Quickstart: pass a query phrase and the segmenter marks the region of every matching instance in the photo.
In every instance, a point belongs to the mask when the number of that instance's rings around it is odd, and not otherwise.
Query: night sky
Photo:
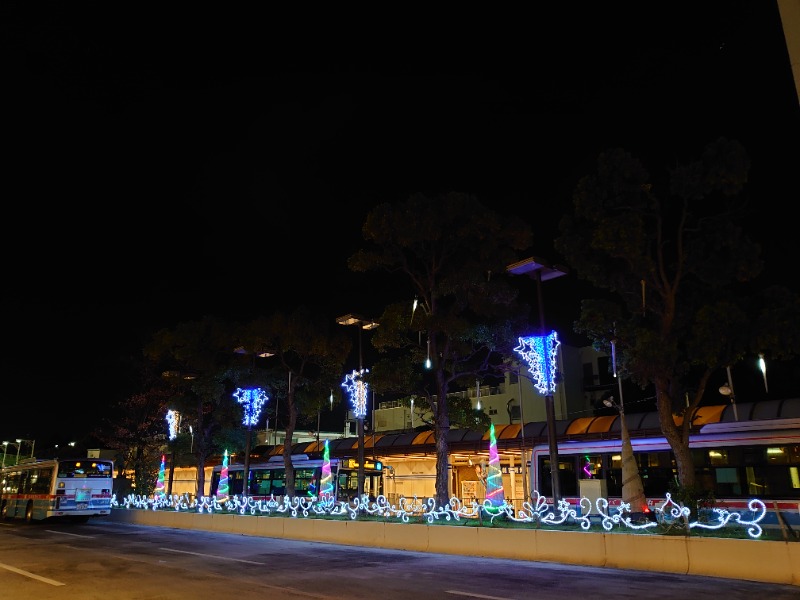
[[[106,404],[120,398],[129,385],[115,376],[120,357],[138,353],[151,331],[207,315],[240,320],[305,303],[326,308],[332,318],[351,311],[376,317],[391,294],[378,292],[346,268],[346,260],[361,244],[360,228],[371,206],[405,199],[412,192],[468,191],[495,210],[529,219],[534,231],[535,255],[550,257],[558,219],[569,206],[572,189],[603,149],[620,146],[642,158],[653,171],[696,157],[705,144],[723,135],[742,142],[753,160],[750,182],[753,234],[763,241],[770,279],[798,288],[783,270],[798,257],[793,225],[785,215],[800,197],[800,111],[776,4],[726,1],[626,10],[594,7],[549,14],[361,15],[167,15],[78,14],[73,7],[57,4],[33,14],[12,3],[3,7],[4,155],[2,407],[0,437],[37,439],[37,445],[84,439],[96,426]],[[544,302],[553,321],[567,329],[578,314],[580,284],[565,278],[550,285]]]

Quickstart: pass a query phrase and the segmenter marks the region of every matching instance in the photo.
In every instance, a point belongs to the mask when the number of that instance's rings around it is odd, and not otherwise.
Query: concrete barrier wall
[[[429,525],[366,521],[340,521],[272,516],[249,516],[132,509],[112,509],[110,519],[117,522],[184,529],[206,530],[224,533],[325,542],[359,546],[560,563],[730,578],[800,586],[800,542],[793,542],[575,531],[505,529],[486,527],[460,527],[456,525]]]

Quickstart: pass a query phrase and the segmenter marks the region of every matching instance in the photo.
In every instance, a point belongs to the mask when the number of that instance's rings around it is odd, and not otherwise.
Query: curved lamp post
[[[267,402],[268,397],[264,391],[260,388],[244,389],[238,388],[234,395],[238,402],[244,405],[244,411],[243,424],[247,426],[246,445],[243,474],[243,497],[248,495],[249,489],[249,474],[252,426],[257,424],[260,416],[262,406]]]

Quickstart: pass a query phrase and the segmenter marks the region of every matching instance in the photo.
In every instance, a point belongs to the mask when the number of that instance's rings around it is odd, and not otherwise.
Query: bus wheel
[[[8,518],[8,507],[7,502],[3,501],[1,509],[0,507],[0,520],[7,520]]]
[[[25,521],[30,524],[33,520],[33,503],[29,502],[26,507],[25,516]]]

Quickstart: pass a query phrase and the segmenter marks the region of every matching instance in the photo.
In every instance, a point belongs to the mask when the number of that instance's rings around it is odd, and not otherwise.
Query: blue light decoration
[[[363,419],[366,414],[368,393],[368,384],[363,380],[363,376],[369,370],[363,369],[359,371],[354,370],[351,374],[346,375],[342,385],[347,391],[350,397],[353,408],[354,416],[358,419]]]
[[[224,502],[228,500],[229,494],[229,477],[228,470],[229,458],[227,448],[224,452],[222,466],[219,483],[217,488],[216,497],[217,501]]]
[[[536,336],[518,337],[519,345],[514,349],[523,359],[527,363],[534,382],[534,386],[541,395],[550,395],[555,393],[556,389],[557,357],[559,342],[556,331],[552,331],[548,336]]]
[[[257,425],[262,407],[268,400],[267,394],[260,388],[246,389],[238,388],[234,394],[234,396],[240,404],[243,404],[245,409],[243,421],[243,424],[249,427]]]
[[[165,491],[165,457],[166,456],[162,455],[161,460],[155,492],[156,496],[164,496],[166,492]]]
[[[333,479],[330,462],[330,453],[328,440],[325,440],[323,459],[322,472],[319,497],[321,501],[333,500]]]
[[[178,411],[172,410],[168,410],[166,415],[166,419],[168,426],[169,440],[173,441],[176,439],[180,422],[180,415]]]
[[[505,502],[503,485],[502,484],[502,472],[501,470],[494,425],[493,423],[490,428],[489,465],[487,470],[486,489],[486,500],[495,508],[501,507]]]

